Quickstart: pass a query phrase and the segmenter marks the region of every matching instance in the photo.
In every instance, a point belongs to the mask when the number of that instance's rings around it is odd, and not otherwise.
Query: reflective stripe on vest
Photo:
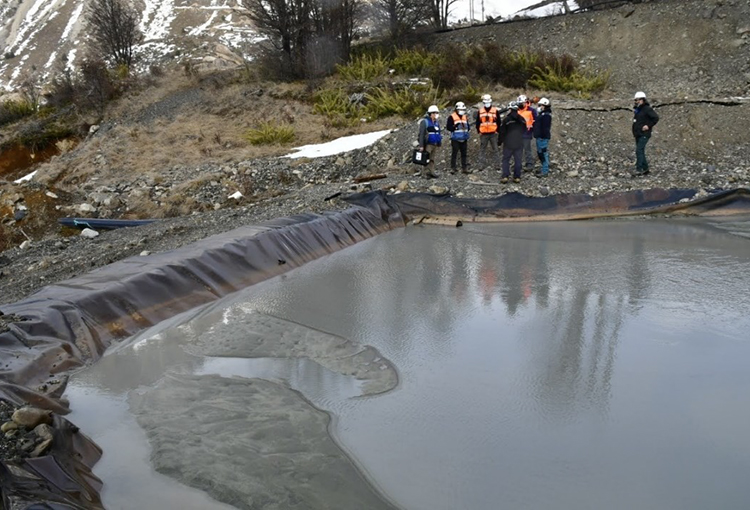
[[[468,119],[466,115],[460,116],[454,111],[451,117],[452,117],[454,124],[454,130],[451,135],[451,140],[461,141],[465,141],[469,139],[469,126]]]
[[[439,121],[432,122],[431,118],[426,118],[427,138],[427,144],[433,145],[437,145],[441,143],[442,137],[440,131]]]
[[[533,114],[531,110],[527,108],[526,108],[522,110],[518,110],[518,113],[525,119],[526,123],[526,129],[528,130],[532,129],[534,122]]]
[[[497,132],[497,126],[496,122],[497,118],[497,110],[494,106],[487,110],[484,108],[480,109],[478,114],[479,114],[480,123],[479,128],[480,133],[493,133]]]

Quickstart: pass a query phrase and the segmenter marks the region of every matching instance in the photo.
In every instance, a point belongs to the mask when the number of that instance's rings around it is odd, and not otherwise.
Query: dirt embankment
[[[612,71],[610,87],[613,97],[629,99],[636,90],[644,90],[654,99],[669,102],[682,99],[709,99],[717,97],[750,95],[750,3],[744,0],[652,0],[651,2],[603,10],[462,29],[435,35],[429,40],[436,49],[446,44],[492,41],[513,49],[541,49],[556,53],[566,52],[572,55],[588,68]]]

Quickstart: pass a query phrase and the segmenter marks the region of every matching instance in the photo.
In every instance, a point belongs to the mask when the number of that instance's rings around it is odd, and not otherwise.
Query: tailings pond
[[[73,377],[68,389],[73,421],[104,448],[105,455],[94,470],[105,482],[103,497],[107,508],[211,508],[471,510],[524,509],[748,509],[750,500],[750,221],[735,219],[623,219],[603,221],[407,227],[384,234],[161,324],[119,345],[97,363]]]

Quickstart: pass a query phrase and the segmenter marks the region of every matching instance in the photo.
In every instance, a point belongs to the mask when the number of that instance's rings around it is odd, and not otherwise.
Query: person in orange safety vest
[[[476,127],[477,131],[480,135],[479,163],[479,170],[483,169],[486,161],[485,154],[488,144],[494,154],[497,167],[500,168],[501,162],[498,145],[498,134],[500,122],[500,113],[497,108],[492,105],[492,99],[489,94],[485,94],[482,98],[482,107],[479,108],[476,119]]]
[[[461,154],[462,173],[469,173],[467,162],[467,147],[470,136],[470,125],[467,114],[465,104],[460,101],[455,104],[455,110],[448,119],[446,125],[446,130],[450,132],[451,146],[452,150],[451,159],[451,172],[455,174],[457,167],[457,154]]]
[[[531,141],[533,137],[533,126],[537,116],[537,110],[531,106],[531,102],[528,97],[524,95],[519,95],[516,102],[519,106],[518,112],[526,121],[526,130],[523,135],[523,154],[526,164],[526,171],[530,171],[533,170],[535,164],[534,151],[532,153]]]

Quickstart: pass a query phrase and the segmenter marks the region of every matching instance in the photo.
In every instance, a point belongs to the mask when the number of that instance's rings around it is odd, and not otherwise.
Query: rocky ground
[[[316,212],[346,207],[339,199],[325,200],[338,193],[383,189],[393,192],[418,191],[469,197],[486,197],[516,191],[532,196],[567,193],[601,193],[658,187],[671,188],[727,189],[750,186],[750,160],[743,145],[731,145],[720,130],[686,144],[680,139],[691,132],[689,117],[701,115],[695,109],[725,109],[744,122],[750,110],[748,103],[666,105],[657,109],[663,117],[647,150],[653,166],[650,176],[632,178],[633,144],[629,129],[630,112],[626,106],[605,102],[562,101],[553,106],[554,116],[551,175],[543,179],[526,172],[520,184],[499,185],[500,171],[493,165],[483,168],[476,167],[478,143],[474,136],[469,154],[472,175],[449,173],[450,148],[444,147],[438,157],[439,179],[427,180],[414,174],[418,170],[409,160],[416,133],[416,123],[407,123],[371,146],[338,155],[313,159],[274,157],[198,165],[172,165],[161,173],[108,175],[99,178],[94,174],[87,182],[63,192],[34,180],[16,185],[6,181],[1,199],[14,209],[13,219],[5,218],[6,230],[20,229],[39,212],[25,198],[30,195],[44,195],[65,216],[112,218],[126,217],[131,205],[148,202],[154,212],[177,200],[194,202],[195,213],[138,227],[102,232],[96,238],[86,238],[60,228],[43,239],[33,239],[0,253],[0,303],[15,302],[47,284],[57,282],[126,257],[172,249],[228,229],[303,212]],[[179,186],[197,175],[201,184],[186,192]],[[228,198],[238,190],[244,195],[240,198]],[[385,176],[379,179],[361,179],[371,175]]]
[[[31,407],[18,407],[5,400],[0,399],[0,454],[0,460],[11,460],[30,457],[38,457],[49,448],[53,440],[52,418],[50,412]]]
[[[650,176],[632,178],[633,144],[629,132],[629,110],[583,111],[577,102],[557,105],[553,136],[551,173],[546,179],[527,172],[520,183],[500,185],[500,171],[496,167],[476,168],[476,139],[470,149],[471,175],[449,173],[449,149],[444,147],[438,158],[439,179],[427,180],[415,174],[417,168],[408,161],[417,130],[413,122],[401,127],[370,147],[328,157],[303,160],[275,157],[193,167],[174,165],[157,177],[121,176],[117,184],[97,185],[95,180],[70,193],[68,204],[59,206],[70,216],[121,218],[130,202],[146,198],[158,209],[188,175],[201,174],[203,184],[181,198],[197,201],[205,211],[161,220],[148,225],[111,231],[89,238],[57,228],[57,233],[23,243],[0,254],[0,303],[16,302],[43,286],[80,274],[123,258],[173,249],[204,237],[244,225],[305,212],[317,212],[347,207],[339,198],[326,199],[336,194],[381,189],[391,192],[417,191],[467,197],[486,197],[516,191],[532,196],[568,193],[601,193],[651,188],[687,188],[707,190],[750,187],[750,160],[743,146],[734,146],[717,139],[721,146],[712,153],[711,163],[687,153],[700,147],[668,143],[675,137],[657,129],[648,150],[653,165]],[[25,221],[36,213],[32,208],[22,208],[28,190],[53,194],[45,185],[33,181],[14,186],[15,210],[28,214],[20,220],[6,221],[6,227],[22,229]],[[659,108],[663,117],[674,112],[679,118],[681,106]],[[721,107],[733,108],[747,116],[747,104]],[[228,198],[237,191],[244,193],[242,198]],[[368,179],[372,175],[385,178]]]

